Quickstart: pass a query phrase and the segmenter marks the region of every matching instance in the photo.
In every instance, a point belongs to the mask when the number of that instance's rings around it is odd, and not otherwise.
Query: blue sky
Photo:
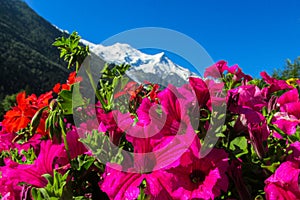
[[[95,43],[99,43],[108,38],[123,31],[135,28],[146,27],[161,27],[175,30],[187,35],[195,40],[202,45],[213,59],[215,62],[222,59],[228,61],[229,65],[238,64],[245,72],[259,78],[259,72],[264,70],[272,74],[273,68],[282,68],[287,58],[293,60],[300,55],[300,0],[279,1],[281,0],[266,1],[253,0],[251,1],[231,0],[226,1],[220,0],[186,0],[182,1],[158,0],[133,0],[113,1],[105,0],[101,1],[97,0],[88,0],[84,1],[74,0],[53,0],[49,1],[35,0],[25,0],[37,13],[53,24],[70,32],[76,30],[85,39]]]

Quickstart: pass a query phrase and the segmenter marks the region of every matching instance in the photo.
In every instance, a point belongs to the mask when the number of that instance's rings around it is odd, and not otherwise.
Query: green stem
[[[68,158],[68,159],[71,164],[71,158],[68,144],[67,140],[66,135],[67,134],[63,133],[63,137],[64,143]]]
[[[98,100],[100,101],[102,105],[105,105],[105,103],[103,99],[102,98],[102,97],[97,89],[97,87],[94,82],[94,80],[91,73],[90,67],[89,65],[85,68],[86,70],[86,72],[90,81],[92,87]]]
[[[66,132],[64,123],[62,118],[60,117],[59,119],[61,131],[62,131],[62,135],[64,143],[64,144],[67,154],[69,162],[71,163],[71,158],[68,144],[66,136]]]

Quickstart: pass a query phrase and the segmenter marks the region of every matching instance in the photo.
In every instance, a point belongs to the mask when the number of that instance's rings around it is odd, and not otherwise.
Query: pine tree
[[[280,79],[286,80],[290,78],[300,78],[300,56],[294,60],[294,63],[291,62],[291,60],[287,59],[286,64],[283,70],[277,69],[275,69],[273,73],[273,77]]]

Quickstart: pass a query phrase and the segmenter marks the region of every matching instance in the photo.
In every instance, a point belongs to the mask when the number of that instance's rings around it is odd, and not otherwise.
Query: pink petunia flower
[[[172,192],[173,199],[187,200],[194,199],[214,199],[220,195],[222,191],[227,191],[228,185],[228,178],[226,174],[229,166],[228,161],[228,157],[227,153],[223,150],[219,149],[213,149],[208,155],[202,158],[198,158],[188,152],[183,155],[180,160],[181,164],[180,166],[166,170],[174,175],[170,183]]]
[[[297,127],[300,122],[300,120],[295,117],[292,115],[288,115],[288,113],[284,112],[277,112],[276,114],[275,112],[273,119],[272,118],[272,123],[278,126],[282,131],[288,135],[291,135],[296,133],[296,131]],[[282,137],[281,135],[276,132],[273,133],[274,137],[281,139]]]
[[[0,152],[2,152],[4,150],[9,150],[9,149],[14,147],[15,144],[12,143],[12,141],[17,135],[17,134],[12,132],[8,132],[4,126],[3,127],[1,121],[0,123],[0,130],[1,128],[0,135]]]
[[[264,189],[266,193],[266,199],[269,200],[292,200],[299,199],[300,197],[299,179],[300,171],[300,167],[299,162],[295,162],[287,161],[280,165],[273,175],[270,176],[265,182],[266,185]]]
[[[277,169],[274,174],[269,177],[265,182],[266,186],[265,187],[266,196],[267,200],[292,200],[300,198],[300,188],[299,184],[300,170],[300,142],[298,141],[293,143],[292,143],[288,149],[288,151],[292,150],[292,153],[287,157],[287,161],[281,164]]]
[[[18,167],[20,165],[19,164],[14,162],[9,159],[5,159],[5,162],[6,166],[0,167],[1,174],[0,183],[0,194],[2,195],[2,199],[5,200],[20,200],[22,188],[22,186],[18,185],[19,181],[15,179],[11,179],[10,174],[11,176],[11,171]]]
[[[141,137],[145,133],[143,127],[137,127],[131,131],[136,131],[131,135],[127,135],[127,139],[133,144],[134,148],[133,163],[129,164],[130,160],[123,161],[129,166],[133,166],[134,167],[125,170],[121,166],[114,164],[107,163],[103,181],[100,185],[102,191],[106,192],[110,199],[124,199],[133,200],[137,198],[140,193],[139,187],[144,179],[146,183],[145,193],[149,196],[150,199],[172,199],[170,193],[170,188],[167,187],[170,183],[172,175],[164,170],[174,162],[180,153],[188,148],[183,139],[172,136],[165,136],[159,140],[153,139],[154,138]],[[133,137],[137,134],[139,137]],[[166,148],[169,144],[170,148]],[[147,129],[151,131],[151,128]],[[177,164],[171,165],[176,166]]]
[[[298,90],[296,88],[291,90],[290,90],[284,93],[279,97],[277,102],[278,106],[283,106],[285,104],[289,103],[298,102],[300,101],[299,98]]]
[[[259,158],[263,158],[266,153],[268,148],[264,144],[267,140],[270,134],[269,129],[265,121],[261,125],[259,124],[253,124],[249,123],[248,125],[249,137],[251,143],[254,148],[255,151]]]
[[[88,152],[88,151],[85,146],[84,146],[82,142],[79,141],[79,136],[77,132],[74,127],[67,133],[67,140],[69,148],[70,155],[71,159],[73,159],[80,155],[81,155]]]
[[[170,200],[172,199],[168,191],[165,187],[170,184],[169,179],[170,181],[172,175],[163,170],[160,170],[145,174],[128,172],[122,172],[121,169],[117,170],[116,166],[110,167],[110,165],[107,165],[104,177],[104,180],[100,187],[102,191],[106,192],[110,199],[119,200],[136,200],[140,193],[140,189],[139,187],[144,179],[146,182],[145,194],[149,196],[149,199],[163,199]]]
[[[222,73],[223,75],[226,70],[229,73],[234,75],[233,77],[233,81],[235,82],[242,81],[240,80],[248,81],[252,80],[252,77],[243,73],[241,69],[241,68],[238,67],[238,65],[234,65],[230,67],[227,64],[227,62],[222,60],[207,68],[206,69],[204,73],[204,77],[206,78],[209,77],[218,78],[222,77]]]
[[[288,135],[291,135],[295,133],[298,125],[300,122],[300,113],[299,115],[300,109],[300,103],[298,91],[297,89],[293,89],[286,92],[278,98],[277,102],[277,106],[279,106],[280,110],[280,112],[275,113],[273,118],[272,119],[272,123],[278,126],[282,131]],[[276,132],[275,131],[274,136],[278,138],[282,138],[282,136]]]
[[[196,136],[191,127],[187,133],[187,136],[182,135],[176,136],[165,136],[158,140],[153,138],[141,137],[132,137],[136,134],[127,137],[134,147],[134,152],[132,164],[133,167],[126,170],[120,166],[115,164],[107,164],[103,182],[100,185],[102,191],[106,192],[111,199],[136,199],[140,192],[139,186],[145,179],[146,183],[145,193],[152,199],[173,199],[170,194],[171,190],[169,186],[172,180],[173,175],[165,170],[180,165],[179,157],[189,148],[193,149],[187,141],[187,137],[193,137],[192,141],[198,141],[198,145],[200,145],[199,141]],[[140,136],[143,134],[147,134],[142,127],[137,128],[133,130]],[[199,147],[195,142],[193,146]]]
[[[222,61],[219,61],[211,66],[207,68],[206,69],[204,73],[204,77],[208,77],[219,78],[221,77],[224,71],[228,69],[228,66],[226,61],[220,60]]]
[[[237,88],[232,89],[228,91],[228,95],[227,99],[228,105],[232,105],[232,101],[236,102],[236,105],[228,108],[233,111],[232,109],[237,106],[250,108],[256,111],[260,112],[263,107],[268,105],[261,91],[257,86],[253,85],[244,85],[246,86],[241,86]]]
[[[264,81],[268,84],[269,84],[269,87],[266,87],[262,89],[262,92],[266,98],[269,98],[271,95],[273,93],[280,90],[291,89],[293,89],[293,86],[289,85],[286,81],[282,80],[278,80],[275,78],[270,77],[266,72],[261,72],[260,74]]]
[[[294,102],[290,103],[287,103],[283,105],[280,109],[282,112],[286,112],[290,115],[292,115],[296,117],[298,119],[300,119],[300,102]]]
[[[0,188],[0,192],[3,196],[8,195],[18,196],[19,191],[18,184],[23,182],[36,187],[43,187],[47,185],[47,180],[41,175],[48,174],[53,174],[53,170],[63,165],[67,164],[67,158],[65,150],[63,145],[57,144],[52,144],[52,141],[48,140],[46,141],[42,141],[40,145],[40,152],[37,158],[33,164],[18,164],[13,162],[6,158],[5,166],[0,167],[0,171],[2,172],[2,176],[0,182],[5,182],[5,187]],[[8,190],[8,188],[14,188],[17,187],[16,191],[14,191],[18,194],[11,194],[12,191]]]
[[[172,175],[165,170],[169,168],[178,166],[180,157],[190,146],[197,136],[189,123],[187,114],[188,100],[181,95],[176,88],[169,87],[158,94],[159,104],[151,102],[148,98],[144,98],[141,104],[137,111],[139,122],[134,126],[128,129],[126,133],[126,139],[133,145],[134,149],[133,160],[123,160],[128,166],[133,166],[125,171],[121,166],[108,163],[103,182],[100,186],[103,191],[106,192],[111,199],[136,199],[140,192],[139,186],[144,179],[146,183],[145,193],[152,199],[172,199],[170,193],[170,188],[168,188]],[[161,123],[161,118],[166,120]],[[130,164],[127,162],[133,162]]]
[[[293,162],[295,161],[300,163],[300,141],[295,141],[297,142],[292,143],[288,149],[286,150],[290,151],[288,150],[292,150],[292,154],[291,154],[287,157],[287,161],[293,161]]]
[[[125,114],[122,113],[118,110],[114,110],[109,112],[105,112],[102,108],[98,108],[96,113],[98,121],[100,122],[100,128],[99,126],[100,131],[106,132],[107,131],[111,140],[113,144],[118,145],[119,145],[120,139],[125,131],[131,126],[133,122],[132,118],[129,113],[125,113]]]

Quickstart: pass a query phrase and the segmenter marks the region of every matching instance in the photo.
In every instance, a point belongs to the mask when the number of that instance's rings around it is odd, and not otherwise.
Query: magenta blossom
[[[266,196],[267,200],[293,200],[298,199],[300,198],[299,179],[300,171],[300,167],[299,162],[294,162],[288,161],[283,163],[282,163],[272,176],[268,178],[265,182],[266,186],[265,187]]]
[[[146,98],[145,97],[137,111],[139,122],[128,130],[125,138],[132,143],[134,147],[134,153],[142,153],[140,154],[148,153],[150,154],[145,156],[143,154],[138,160],[148,159],[153,160],[150,162],[158,164],[146,168],[149,170],[157,169],[158,166],[165,166],[169,162],[175,162],[170,160],[175,160],[180,157],[183,152],[191,145],[196,135],[192,127],[188,114],[189,100],[179,93],[177,89],[171,86],[159,93],[158,97],[160,104],[155,103]],[[172,155],[174,152],[178,154],[170,159],[168,155]],[[153,156],[149,153],[153,152]],[[138,161],[134,164],[141,162]]]
[[[99,129],[104,132],[108,132],[110,138],[113,144],[118,145],[119,145],[120,139],[125,131],[132,125],[133,121],[129,113],[122,114],[119,110],[114,110],[109,112],[105,112],[103,108],[98,108],[96,114],[97,112],[97,118],[100,123]]]
[[[199,108],[209,108],[209,110],[210,110],[214,109],[211,107],[216,106],[220,106],[225,100],[224,98],[219,96],[221,94],[224,87],[224,83],[220,82],[216,82],[215,80],[206,79],[205,81],[199,78],[191,77],[190,76],[189,81],[189,82],[197,98]],[[192,95],[189,96],[193,96],[193,93]]]
[[[234,112],[234,110],[237,106],[250,108],[255,111],[261,111],[262,108],[267,105],[267,103],[259,88],[257,86],[253,85],[244,85],[246,86],[241,86],[230,90],[228,91],[227,104],[231,106],[228,108]],[[235,103],[236,104],[232,105],[234,101]]]
[[[67,134],[67,140],[69,148],[70,155],[71,159],[73,159],[77,157],[77,156],[88,152],[88,151],[85,146],[84,146],[82,142],[79,141],[79,139],[80,139],[78,134],[74,126]]]
[[[15,144],[12,143],[12,141],[16,136],[16,134],[15,133],[11,133],[7,132],[4,130],[3,131],[4,127],[2,127],[2,130],[0,132],[0,152],[4,150],[9,150],[10,148],[14,148]]]
[[[0,192],[3,196],[8,195],[8,193],[7,188],[12,187],[17,187],[18,184],[23,182],[36,187],[43,187],[47,185],[47,180],[41,175],[48,174],[53,174],[53,170],[67,163],[67,158],[65,150],[63,145],[54,144],[49,140],[45,141],[42,141],[40,145],[40,152],[37,158],[33,164],[18,164],[13,162],[6,158],[5,166],[0,167],[2,174],[2,178],[1,176],[0,182],[5,182],[5,186],[4,190],[0,187],[1,191]],[[20,190],[16,190],[17,193]],[[14,196],[16,194],[10,194]]]
[[[284,112],[286,112],[290,115],[293,115],[294,116],[298,119],[300,119],[300,102],[296,102],[292,103],[288,103],[283,105],[280,110]]]
[[[281,95],[278,99],[277,103],[279,106],[283,106],[284,104],[298,102],[300,101],[299,98],[298,90],[296,89],[297,88],[290,90]]]
[[[271,123],[275,124],[279,128],[285,133],[288,135],[291,135],[295,133],[298,125],[300,122],[300,114],[299,116],[300,109],[299,96],[298,91],[296,88],[286,92],[278,98],[277,102],[277,106],[281,107],[280,108],[280,112],[275,113]],[[282,136],[276,132],[275,131],[274,136],[278,138],[282,138]]]
[[[178,156],[179,152],[178,151],[186,150],[188,147],[184,144],[184,140],[177,138],[174,139],[173,136],[165,136],[162,140],[160,144],[154,143],[157,146],[153,147],[149,138],[136,138],[131,140],[135,148],[134,160],[134,168],[130,168],[125,171],[118,165],[108,163],[106,166],[106,170],[104,174],[104,179],[100,186],[102,191],[106,192],[110,199],[123,200],[123,199],[136,200],[140,192],[139,186],[143,183],[143,179],[146,183],[145,194],[149,195],[149,199],[173,199],[170,194],[171,190],[169,186],[172,180],[173,175],[165,170],[171,166],[177,166],[177,163],[173,164],[172,158]],[[172,142],[171,148],[167,149],[163,149],[167,145],[171,143]],[[160,149],[162,145],[162,152],[156,149]]]
[[[189,82],[195,92],[195,93],[197,97],[198,103],[200,107],[204,107],[208,102],[210,99],[210,93],[207,85],[202,79],[198,78],[190,77],[189,80]]]
[[[263,158],[267,151],[267,146],[265,146],[267,140],[270,134],[269,129],[266,123],[267,122],[262,122],[262,124],[253,124],[249,123],[248,126],[249,134],[249,138],[251,143],[254,148],[255,151],[259,158]]]
[[[142,127],[137,127],[131,131],[136,131],[130,135],[126,135],[127,139],[133,144],[134,148],[133,162],[130,166],[134,166],[126,170],[118,165],[108,163],[106,166],[106,170],[104,174],[104,179],[100,186],[102,191],[106,192],[110,199],[123,200],[123,199],[134,200],[137,198],[140,193],[140,189],[139,187],[144,180],[146,183],[145,194],[149,195],[149,199],[172,199],[169,191],[167,187],[171,181],[172,174],[166,172],[165,168],[173,162],[172,158],[178,156],[179,152],[188,148],[183,139],[172,136],[165,136],[159,140],[153,138],[141,137],[144,133],[144,135],[148,133]],[[166,148],[166,146],[171,144],[170,148]],[[123,162],[130,162],[128,159]],[[138,135],[139,137],[134,137],[134,135]],[[150,128],[146,130],[152,130]]]
[[[137,127],[133,130],[137,132],[131,136],[127,135],[128,140],[133,144],[135,153],[133,156],[133,167],[126,170],[118,165],[108,163],[106,167],[106,171],[104,175],[104,180],[100,185],[102,191],[106,192],[111,199],[136,199],[140,192],[139,186],[144,180],[146,183],[145,193],[149,196],[150,199],[173,199],[170,194],[171,190],[169,186],[172,180],[173,175],[165,170],[173,167],[177,167],[180,163],[178,157],[189,148],[190,144],[186,142],[187,138],[191,138],[194,141],[198,141],[195,139],[196,135],[192,128],[188,129],[187,136],[182,135],[176,136],[165,136],[158,140],[154,138],[140,137],[133,137],[136,134],[140,136],[143,134],[147,134],[142,127]],[[195,142],[192,146],[199,147]]]
[[[269,84],[269,87],[265,87],[262,91],[265,97],[268,98],[272,95],[271,94],[277,91],[282,90],[289,89],[293,89],[293,86],[289,85],[286,81],[282,80],[278,80],[275,78],[270,77],[266,72],[261,72],[260,74],[264,81],[268,84]]]
[[[227,153],[223,150],[219,149],[213,149],[208,155],[200,159],[194,156],[187,152],[180,158],[181,165],[175,168],[167,170],[169,172],[173,174],[172,181],[168,184],[171,185],[172,195],[173,199],[187,200],[194,199],[214,199],[220,195],[222,191],[227,191],[228,185],[228,178],[226,172],[229,166]]]
[[[149,173],[144,174],[127,172],[122,172],[120,168],[118,171],[114,165],[112,169],[109,164],[106,166],[106,170],[104,174],[104,181],[100,186],[102,191],[106,192],[110,199],[119,200],[136,200],[141,192],[139,187],[142,183],[144,179],[146,183],[145,194],[149,196],[149,199],[163,199],[170,200],[172,199],[166,187],[170,184],[169,179],[170,181],[172,175],[168,173],[163,170],[160,170]]]
[[[0,194],[2,195],[2,199],[5,200],[20,200],[22,188],[22,186],[18,185],[19,181],[20,180],[15,179],[12,179],[11,176],[13,172],[11,172],[19,166],[19,164],[14,162],[9,159],[5,159],[5,162],[6,166],[0,167],[1,174],[0,183]]]
[[[180,156],[186,151],[197,136],[195,133],[188,120],[186,106],[188,106],[187,100],[174,88],[169,88],[159,93],[158,98],[161,104],[153,103],[148,98],[143,99],[142,103],[137,111],[138,117],[141,121],[127,130],[126,139],[133,145],[134,149],[133,160],[130,168],[125,171],[121,166],[111,164],[107,164],[103,183],[100,184],[101,189],[108,194],[111,199],[136,199],[140,192],[139,186],[144,180],[146,183],[145,193],[152,199],[172,199],[170,193],[171,189],[169,186],[172,175],[165,170],[168,168],[175,167],[179,165],[177,161]],[[163,115],[165,120],[163,127],[160,120]],[[131,162],[126,160],[123,162]]]
[[[292,115],[296,117],[298,119],[300,119],[300,102],[298,90],[296,89],[297,88],[293,89],[284,93],[278,100],[277,103],[280,107],[280,111],[282,112],[286,112],[290,115]]]
[[[292,153],[287,157],[287,161],[281,164],[275,172],[275,173],[268,178],[265,182],[266,186],[265,187],[266,196],[267,200],[292,200],[300,198],[300,188],[299,184],[300,168],[300,142],[297,141],[291,144],[287,151],[292,150]]]
[[[288,150],[292,150],[292,154],[290,154],[287,158],[288,161],[295,161],[300,163],[300,143],[299,141],[295,141],[297,142],[292,143],[288,149]]]
[[[292,115],[288,115],[288,113],[284,112],[278,112],[276,113],[275,113],[273,118],[272,121],[273,124],[278,125],[276,126],[282,130],[282,131],[288,135],[291,135],[296,133],[296,131],[297,127],[300,122],[300,120],[295,117]],[[274,137],[282,139],[282,136],[276,132],[273,133]]]
[[[227,64],[227,62],[222,60],[207,68],[204,73],[204,77],[209,77],[218,78],[222,77],[222,74],[226,71],[231,74],[233,74],[233,81],[235,82],[242,81],[240,80],[248,81],[252,80],[252,77],[243,73],[241,69],[241,68],[238,67],[238,65],[234,65],[230,67]]]
[[[221,77],[223,72],[228,69],[228,66],[226,61],[221,60],[221,61],[218,62],[211,66],[207,68],[206,69],[204,73],[204,77],[208,77],[219,78]]]

